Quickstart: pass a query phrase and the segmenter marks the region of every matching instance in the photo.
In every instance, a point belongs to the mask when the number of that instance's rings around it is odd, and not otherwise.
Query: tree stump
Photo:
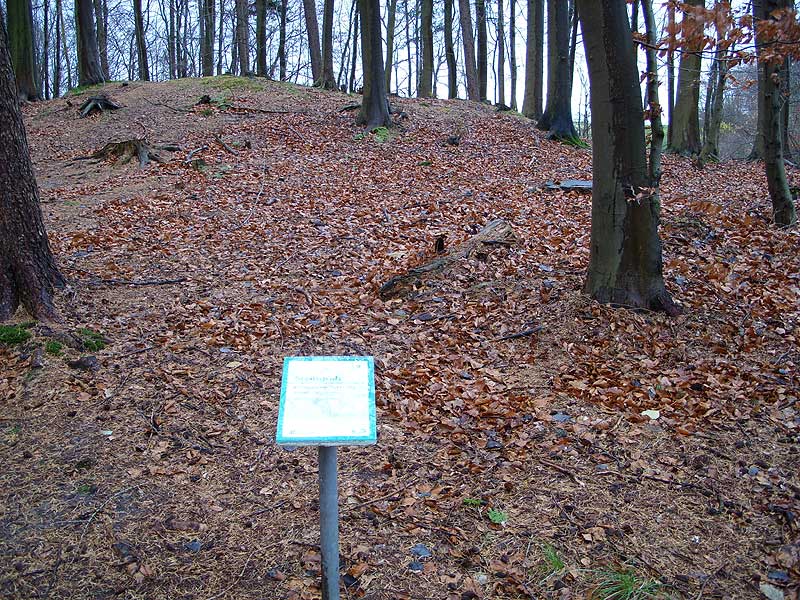
[[[112,101],[108,96],[102,95],[89,97],[79,108],[80,116],[82,119],[98,112],[103,112],[113,110],[117,110],[123,107]]]
[[[99,162],[105,160],[112,160],[120,165],[128,164],[135,156],[139,161],[140,168],[145,168],[151,160],[160,163],[166,162],[156,151],[152,149],[145,139],[136,138],[119,142],[111,142],[85,159],[93,159]]]
[[[380,287],[379,296],[385,300],[403,296],[411,292],[420,281],[429,276],[445,269],[453,263],[462,259],[467,258],[474,253],[478,254],[487,252],[492,246],[510,246],[516,243],[517,239],[509,223],[498,219],[490,222],[479,232],[450,251],[421,266],[409,269],[407,273],[393,277]]]

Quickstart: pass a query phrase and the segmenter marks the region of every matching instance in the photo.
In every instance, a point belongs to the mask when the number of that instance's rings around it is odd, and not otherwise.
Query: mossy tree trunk
[[[0,321],[10,318],[21,304],[34,318],[55,319],[56,313],[53,303],[54,287],[63,285],[64,281],[57,268],[49,246],[39,202],[38,191],[31,162],[12,69],[4,18],[0,8],[0,189],[4,191],[0,195]]]
[[[777,225],[786,226],[795,224],[797,220],[796,208],[790,191],[786,174],[782,144],[781,107],[784,101],[781,92],[781,65],[772,60],[763,62],[759,65],[762,75],[763,86],[760,90],[759,96],[760,112],[763,116],[763,147],[766,176],[773,209],[773,219]],[[754,19],[765,20],[772,18],[771,14],[778,9],[793,8],[793,0],[762,0],[754,4]],[[757,48],[768,41],[759,34]]]
[[[675,315],[678,311],[665,288],[662,272],[662,251],[658,234],[659,206],[657,191],[658,181],[652,177],[646,157],[643,113],[638,69],[633,59],[633,45],[625,0],[577,0],[589,70],[592,115],[593,181],[590,262],[585,287],[586,292],[597,301],[635,308],[662,310]]]
[[[10,53],[16,79],[16,84],[18,96],[21,101],[32,101],[40,99],[35,68],[32,7],[31,0],[8,0],[7,4],[8,18],[8,36]]]
[[[568,3],[564,0],[548,0],[548,78],[546,108],[537,124],[538,129],[549,131],[551,137],[558,139],[573,139],[578,137],[572,120],[571,91],[571,81],[569,51],[570,23]]]
[[[388,126],[391,122],[388,108],[382,51],[380,11],[379,0],[359,0],[359,10],[361,17],[362,63],[364,79],[362,104],[357,119],[358,123],[364,125],[370,130],[383,126]]]
[[[544,0],[527,0],[527,30],[525,76],[525,86],[523,104],[523,114],[527,117],[533,119],[539,119],[542,113],[543,65],[544,13]]]

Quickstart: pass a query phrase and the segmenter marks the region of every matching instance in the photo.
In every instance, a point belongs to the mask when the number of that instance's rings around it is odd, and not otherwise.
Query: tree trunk
[[[101,66],[93,16],[93,9],[92,0],[75,0],[77,50],[78,56],[78,85],[83,86],[99,84],[105,81]]]
[[[659,88],[657,46],[658,38],[652,4],[652,0],[641,0],[643,17],[648,44],[645,51],[647,64],[647,92],[648,102],[647,117],[651,124],[651,136],[648,171],[650,186],[654,189],[652,197],[654,202],[660,203],[658,188],[662,174],[661,161],[664,137],[664,133],[661,115],[662,111],[659,101]],[[634,64],[637,64],[636,54],[634,54]]]
[[[764,83],[763,79],[764,71],[760,66],[757,69],[757,91],[759,99],[757,106],[757,122],[754,143],[747,160],[759,160],[764,158],[764,142],[765,128],[763,108],[763,104],[760,99],[764,96]],[[758,14],[763,14],[763,0],[752,0],[752,7],[754,18]],[[757,21],[753,26],[757,37],[759,33]]]
[[[427,98],[434,96],[433,79],[433,61],[434,57],[433,40],[433,0],[421,0],[421,21],[422,63],[417,92],[418,97]]]
[[[701,65],[701,53],[702,47],[696,43],[689,43],[684,50],[679,63],[678,84],[677,97],[674,110],[673,125],[673,131],[671,136],[670,151],[685,155],[691,155],[698,154],[701,150],[699,118],[699,104]],[[702,34],[702,23],[690,18],[685,14],[682,23],[684,36],[691,37]],[[687,0],[687,5],[699,7],[704,6],[704,0]]]
[[[564,0],[548,0],[548,75],[547,98],[545,110],[537,124],[537,128],[548,131],[551,138],[569,140],[577,138],[577,133],[573,124],[571,109],[571,91],[569,65],[569,37],[570,27],[568,5]]]
[[[309,47],[311,62],[313,84],[318,86],[322,77],[322,61],[319,30],[315,3],[314,0],[303,0],[304,11]]]
[[[286,40],[287,24],[288,0],[280,0],[280,22],[279,45],[278,51],[279,55],[279,75],[280,81],[285,81],[287,76]]]
[[[145,39],[141,0],[133,0],[135,28],[135,34],[139,75],[139,79],[146,81],[150,80],[146,42]]]
[[[342,83],[343,77],[346,77],[345,71],[348,59],[348,55],[353,33],[353,28],[355,16],[355,10],[356,0],[352,0],[348,24],[348,31],[347,36],[343,50],[341,54],[340,66],[337,81],[338,86],[344,91],[347,86]]]
[[[35,49],[33,33],[33,23],[32,6],[30,0],[8,0],[7,6],[8,16],[8,38],[10,54],[16,78],[17,93],[20,101],[33,101],[41,98],[38,90],[34,54]]]
[[[257,75],[263,77],[267,75],[268,71],[267,63],[266,32],[267,4],[267,0],[255,0],[256,12],[256,71]]]
[[[413,72],[412,67],[412,47],[410,33],[410,27],[409,0],[404,0],[405,33],[406,40],[407,58],[408,71],[407,76],[407,89],[408,97],[411,97],[413,93],[413,88],[412,84],[413,80],[412,76]]]
[[[760,111],[763,115],[764,132],[764,161],[769,192],[772,203],[774,222],[780,226],[789,226],[795,224],[797,220],[796,210],[786,175],[782,145],[781,108],[783,100],[781,96],[781,66],[773,60],[763,60],[759,67],[763,74],[763,86],[760,90],[759,97]],[[793,0],[763,0],[754,3],[754,18],[763,21],[770,19],[773,12],[780,9],[793,8]],[[759,56],[763,51],[760,47],[768,41],[764,39],[763,33],[759,32],[757,45]]]
[[[50,99],[49,70],[50,38],[50,0],[44,0],[43,5],[44,10],[43,21],[43,61],[40,79],[42,86],[42,95],[45,100]]]
[[[452,26],[453,16],[453,8],[454,0],[444,0],[444,34],[445,54],[448,71],[448,98],[453,99],[458,98],[457,65],[453,37],[453,30]]]
[[[236,18],[236,41],[240,75],[245,76],[250,75],[249,54],[249,36],[248,13],[248,4],[247,0],[235,0]]]
[[[516,49],[516,17],[515,0],[510,0],[509,31],[510,42],[509,53],[511,86],[510,90],[511,98],[510,106],[513,110],[517,111],[517,72]]]
[[[572,91],[574,82],[575,63],[579,18],[577,6],[572,0],[570,4],[572,10],[571,17],[571,28],[569,52],[569,67],[570,95]],[[634,52],[634,56],[636,56],[636,52]],[[633,7],[637,6],[635,3]]]
[[[542,116],[543,61],[544,15],[544,0],[527,0],[527,30],[525,76],[525,86],[523,104],[523,113],[527,118],[538,119]]]
[[[476,12],[477,40],[477,64],[478,90],[480,102],[487,100],[488,74],[488,45],[486,15],[486,0],[475,0]]]
[[[55,28],[56,26],[54,44],[55,50],[55,54],[53,66],[53,74],[52,97],[56,98],[60,96],[61,78],[61,44],[62,30],[61,26],[63,19],[61,0],[56,0]]]
[[[498,48],[497,63],[497,102],[502,105],[505,105],[505,50],[504,13],[503,6],[504,0],[497,0],[497,44]]]
[[[382,48],[380,10],[379,0],[358,0],[362,23],[362,67],[364,75],[363,95],[361,108],[357,118],[358,123],[366,126],[368,130],[390,125],[390,118],[386,94]]]
[[[322,60],[322,71],[320,85],[325,89],[332,90],[336,88],[333,66],[333,32],[334,10],[334,0],[324,0],[323,9]]]
[[[57,317],[53,302],[53,289],[64,284],[51,252],[41,213],[37,186],[29,153],[25,130],[17,99],[18,95],[11,60],[3,11],[0,7],[0,188],[3,192],[0,196],[0,321],[10,319],[21,304],[35,319],[52,319]]]
[[[665,288],[663,279],[661,245],[658,234],[659,205],[645,155],[645,138],[638,68],[633,60],[633,45],[625,0],[577,0],[589,72],[591,96],[593,153],[593,179],[590,260],[585,289],[596,301],[635,308],[664,310],[671,314],[678,312]]]
[[[469,0],[459,0],[460,23],[464,50],[464,58],[468,100],[480,101],[478,76],[475,59],[475,49],[471,17],[471,13]]]
[[[225,13],[225,2],[221,0],[220,2],[219,21],[219,28],[217,42],[217,58],[216,71],[217,75],[221,75],[223,67],[223,53]]]
[[[348,90],[351,94],[355,92],[356,71],[358,52],[359,28],[360,15],[359,2],[360,1],[356,0],[356,8],[353,27],[354,31],[353,36],[353,49],[351,66],[349,78]]]
[[[782,140],[782,144],[784,159],[792,161],[792,153],[790,143],[790,108],[791,90],[790,79],[792,56],[786,55],[781,69],[782,85],[781,93],[782,97],[781,116]]]
[[[711,72],[709,76],[709,88],[707,92],[704,123],[704,141],[700,156],[702,161],[719,159],[719,137],[723,113],[725,85],[728,71],[727,50],[717,50]],[[718,43],[722,34],[718,33]]]
[[[102,69],[104,80],[109,80],[109,70],[107,40],[107,8],[103,0],[93,0],[93,4],[95,16],[96,34],[101,67]]]
[[[394,43],[396,19],[396,14],[397,0],[390,0],[387,6],[387,49],[385,65],[385,83],[387,94],[391,89],[391,74],[394,61]]]
[[[202,19],[204,23],[202,45],[201,49],[202,55],[202,75],[206,77],[214,75],[214,51],[215,29],[215,0],[201,0],[203,8]]]
[[[176,19],[175,0],[168,0],[169,4],[169,18],[167,30],[168,60],[169,78],[173,80],[176,76]]]
[[[667,111],[668,115],[667,142],[668,147],[671,147],[674,128],[674,110],[675,88],[674,61],[674,50],[670,47],[667,53]],[[668,26],[670,31],[674,31],[675,23],[675,6],[671,3],[667,5],[668,17]]]

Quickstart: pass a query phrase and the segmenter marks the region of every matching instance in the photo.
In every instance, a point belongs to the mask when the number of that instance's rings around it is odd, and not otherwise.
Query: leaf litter
[[[71,287],[60,299],[65,323],[99,333],[106,342],[90,371],[68,368],[81,355],[45,356],[43,369],[30,368],[38,337],[17,346],[0,346],[2,483],[0,591],[9,598],[78,597],[319,598],[316,456],[312,449],[281,450],[273,446],[282,357],[301,354],[372,354],[375,358],[380,443],[372,448],[343,448],[340,457],[342,573],[352,598],[584,598],[592,593],[592,572],[625,564],[657,580],[675,597],[758,597],[761,588],[796,597],[798,581],[798,311],[800,291],[798,232],[772,227],[762,168],[759,164],[727,163],[696,170],[686,159],[665,157],[662,227],[667,285],[686,311],[678,318],[595,305],[580,292],[588,257],[590,197],[582,193],[546,189],[546,181],[590,180],[591,153],[550,142],[525,119],[461,101],[396,99],[407,116],[384,142],[362,133],[341,109],[347,96],[283,83],[216,79],[104,88],[124,109],[80,120],[62,99],[25,107],[50,238]],[[495,218],[509,223],[518,241],[472,253],[413,285],[401,298],[379,299],[381,285],[469,239]],[[178,147],[166,163],[146,167],[74,162],[110,142],[137,137]],[[556,551],[566,567],[548,576],[542,546]],[[227,97],[207,107],[194,106],[206,92]],[[501,525],[488,518],[489,509],[505,516]]]

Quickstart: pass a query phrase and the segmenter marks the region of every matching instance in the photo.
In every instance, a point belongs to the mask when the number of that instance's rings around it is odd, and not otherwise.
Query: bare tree
[[[525,76],[525,86],[523,104],[523,114],[532,119],[539,119],[542,113],[543,65],[544,13],[544,0],[527,0],[527,30]]]
[[[453,29],[452,25],[453,17],[454,0],[444,0],[444,38],[445,54],[448,72],[448,97],[452,99],[457,98],[458,94],[457,73],[457,65],[453,37]]]
[[[472,28],[471,12],[470,7],[469,0],[459,0],[460,23],[464,50],[464,58],[468,99],[477,101],[481,99],[479,92],[479,85],[478,76],[475,59],[475,46]]]
[[[22,101],[40,100],[41,96],[38,89],[34,56],[33,17],[31,0],[8,0],[7,4],[8,18],[8,40],[11,60],[16,78],[16,85],[18,97]]]
[[[382,50],[380,11],[379,0],[359,0],[359,7],[361,16],[362,62],[364,77],[363,95],[361,108],[357,118],[358,123],[364,125],[370,130],[382,126],[387,126],[391,123],[388,107],[385,84]]]
[[[422,57],[422,67],[420,71],[417,93],[418,97],[426,98],[433,96],[435,91],[433,85],[433,61],[434,57],[433,40],[433,0],[421,0],[421,25]]]
[[[75,0],[77,49],[78,57],[78,83],[82,86],[98,84],[105,81],[101,65],[95,29],[92,0]]]

